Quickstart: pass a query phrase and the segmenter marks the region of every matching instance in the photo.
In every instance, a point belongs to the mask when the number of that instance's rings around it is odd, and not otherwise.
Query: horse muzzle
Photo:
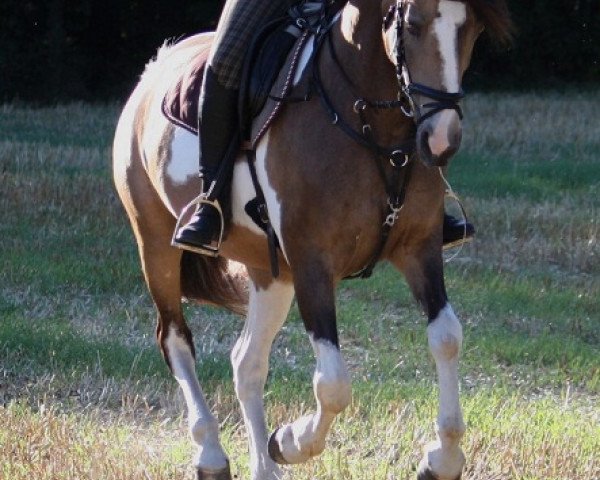
[[[450,159],[459,149],[462,137],[462,128],[461,121],[457,112],[453,110],[443,110],[422,122],[417,130],[416,145],[419,156],[425,165],[442,167],[447,165]]]

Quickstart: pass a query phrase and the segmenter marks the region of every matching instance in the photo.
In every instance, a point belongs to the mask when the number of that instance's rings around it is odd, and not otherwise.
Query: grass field
[[[0,480],[101,479],[163,479],[192,478],[188,463],[192,452],[183,418],[183,401],[154,344],[154,312],[140,272],[134,240],[111,183],[110,145],[119,107],[76,104],[44,110],[0,105]],[[476,240],[445,268],[449,295],[464,325],[465,342],[460,371],[462,398],[468,428],[464,440],[467,480],[599,480],[600,476],[600,126],[597,109],[600,94],[546,95],[472,95],[467,99],[463,148],[451,166],[450,179],[479,230]],[[353,403],[335,424],[324,455],[306,464],[288,469],[290,479],[412,479],[423,443],[432,439],[436,405],[434,366],[427,349],[424,317],[415,306],[402,277],[383,265],[370,281],[343,283],[338,299],[342,348],[353,373]],[[199,377],[222,424],[222,439],[238,479],[248,479],[245,433],[233,391],[228,353],[241,327],[241,319],[218,310],[186,307],[197,345]],[[267,401],[269,423],[274,427],[314,407],[310,383],[314,360],[296,308],[274,346]]]

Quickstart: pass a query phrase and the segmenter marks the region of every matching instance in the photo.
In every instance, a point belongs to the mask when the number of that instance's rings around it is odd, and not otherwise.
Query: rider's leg
[[[289,6],[288,0],[227,0],[221,16],[209,58],[200,98],[199,116],[200,148],[200,172],[203,179],[203,192],[211,203],[200,203],[190,221],[177,232],[173,242],[174,246],[210,255],[218,255],[218,242],[223,219],[218,206],[219,196],[230,175],[239,141],[238,134],[238,114],[237,110],[238,94],[244,57],[255,33],[271,19],[284,14]]]
[[[217,207],[224,182],[229,175],[228,168],[234,159],[228,158],[223,166],[222,161],[226,156],[235,155],[238,144],[237,112],[238,90],[233,88],[227,88],[220,83],[211,65],[206,68],[201,94],[199,111],[200,151],[200,175],[202,179],[202,193],[206,195],[206,199],[214,203],[199,203],[189,222],[177,231],[173,244],[178,247],[209,255],[217,254],[222,221],[221,213]],[[228,149],[235,150],[228,154]]]

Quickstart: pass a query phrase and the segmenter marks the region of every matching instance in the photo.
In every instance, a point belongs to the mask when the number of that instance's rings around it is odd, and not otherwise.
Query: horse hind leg
[[[130,190],[119,190],[134,230],[138,243],[142,266],[146,282],[158,312],[156,335],[161,352],[171,371],[181,387],[188,411],[188,425],[192,439],[198,449],[194,461],[198,480],[231,480],[228,459],[220,444],[218,430],[218,422],[209,409],[195,372],[195,354],[191,332],[184,319],[181,303],[181,251],[170,246],[170,239],[174,224],[174,220],[148,185],[140,181],[144,173],[137,175],[132,181]],[[135,195],[136,202],[128,195]]]
[[[207,405],[204,393],[197,379],[195,368],[195,353],[192,334],[184,319],[180,301],[178,264],[180,252],[171,252],[162,256],[159,266],[148,257],[156,259],[156,253],[144,248],[143,254],[147,281],[153,298],[158,310],[157,339],[163,356],[180,387],[187,407],[188,425],[191,437],[197,448],[193,463],[199,480],[230,480],[229,463],[219,441],[219,424]]]
[[[249,270],[251,279],[249,308],[246,323],[232,351],[231,357],[234,373],[234,383],[248,433],[250,453],[251,479],[256,480],[277,480],[281,478],[281,473],[277,464],[269,457],[267,445],[268,437],[264,412],[263,393],[268,371],[268,360],[273,341],[285,320],[293,298],[294,288],[290,282],[272,280],[270,273]]]
[[[302,259],[300,270],[294,271],[294,280],[299,308],[316,356],[316,366],[313,378],[313,389],[317,404],[316,412],[304,416],[291,423],[278,428],[272,435],[269,441],[269,454],[277,462],[283,464],[294,464],[303,462],[323,451],[327,434],[336,416],[347,407],[351,399],[350,377],[339,348],[335,313],[334,284],[331,273],[320,260]]]
[[[423,306],[429,318],[427,330],[429,348],[435,361],[438,378],[439,392],[439,404],[436,425],[437,440],[426,445],[424,455],[418,467],[417,480],[459,480],[466,459],[459,445],[465,430],[465,426],[459,400],[458,360],[462,342],[462,327],[447,299],[444,283],[441,253],[439,247],[425,250],[423,256],[399,259],[394,262],[405,275],[415,297]]]

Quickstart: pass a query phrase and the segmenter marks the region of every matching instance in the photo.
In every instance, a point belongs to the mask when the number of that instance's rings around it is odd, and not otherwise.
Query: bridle
[[[405,23],[404,6],[405,0],[396,0],[395,4],[391,6],[383,21],[383,30],[388,31],[393,21],[396,32],[396,39],[394,47],[396,75],[399,87],[399,98],[405,101],[409,108],[402,106],[402,111],[406,116],[413,117],[417,126],[438,112],[449,109],[455,110],[462,121],[463,115],[459,102],[465,96],[462,88],[457,92],[448,92],[430,87],[412,81],[406,58],[404,43],[404,31]],[[415,93],[435,101],[421,105],[428,110],[423,114],[417,106],[413,98]]]
[[[462,120],[462,113],[459,102],[465,95],[462,91],[450,93],[412,82],[406,59],[404,44],[404,0],[398,0],[391,6],[383,20],[382,27],[385,33],[394,24],[397,33],[394,46],[395,68],[398,85],[397,99],[389,100],[370,100],[355,94],[353,110],[358,116],[361,125],[358,131],[338,113],[321,80],[320,61],[324,43],[328,42],[330,57],[352,92],[354,84],[339,61],[331,37],[331,29],[339,17],[339,10],[346,0],[322,0],[321,8],[315,10],[314,3],[306,3],[307,8],[289,11],[296,26],[312,34],[314,43],[310,61],[312,77],[308,91],[300,97],[288,96],[281,97],[270,96],[274,101],[294,103],[312,100],[312,92],[316,93],[332,122],[354,141],[371,151],[387,194],[387,205],[383,217],[379,242],[369,262],[357,272],[344,277],[348,279],[370,277],[385,248],[388,238],[404,204],[406,189],[412,170],[417,128],[427,119],[439,112],[448,109],[455,110]],[[379,110],[400,109],[404,116],[413,120],[413,125],[408,139],[399,144],[388,146],[378,144],[366,114],[367,109]],[[272,275],[277,278],[279,272],[277,252],[278,242],[267,213],[265,198],[257,178],[254,162],[254,150],[247,149],[248,162],[259,205],[259,214],[267,232]],[[414,93],[433,100],[421,106],[428,110],[423,114],[414,101]],[[333,10],[328,11],[328,6],[334,6]]]
[[[384,215],[379,242],[369,262],[361,270],[345,278],[369,278],[382,255],[391,231],[404,204],[406,189],[412,169],[416,138],[416,130],[423,122],[435,114],[444,110],[455,110],[462,120],[462,111],[458,102],[465,96],[462,89],[458,92],[448,92],[411,81],[411,77],[407,63],[404,44],[404,8],[405,0],[396,0],[384,18],[382,27],[385,32],[394,25],[396,32],[396,39],[394,47],[395,68],[398,85],[397,98],[392,100],[368,100],[357,95],[352,110],[358,115],[361,126],[359,131],[341,117],[334,106],[322,82],[320,72],[320,58],[325,40],[329,42],[329,52],[341,76],[352,89],[353,83],[338,60],[331,38],[330,31],[334,22],[331,17],[315,30],[315,42],[312,61],[312,85],[333,123],[355,141],[371,151],[387,193],[387,209]],[[379,145],[365,114],[367,109],[381,110],[390,109],[400,109],[405,116],[413,120],[414,127],[409,139],[399,144],[389,146]],[[426,110],[423,114],[413,97],[416,93],[433,101],[421,105]]]
[[[379,110],[400,109],[405,116],[412,119],[417,128],[427,119],[444,110],[455,110],[462,121],[463,113],[459,102],[465,97],[462,88],[457,92],[449,92],[412,81],[406,57],[404,41],[405,17],[405,0],[396,0],[383,19],[382,28],[385,33],[393,26],[397,32],[394,45],[395,69],[398,86],[397,98],[392,100],[370,100],[357,95],[353,108],[362,126],[357,130],[344,120],[337,111],[324,87],[320,77],[319,58],[326,40],[329,45],[329,52],[342,77],[352,89],[353,82],[338,60],[331,40],[330,29],[335,22],[330,18],[326,25],[322,25],[316,30],[313,63],[313,85],[323,105],[336,125],[355,141],[373,151],[375,155],[389,158],[393,165],[399,163],[404,167],[415,148],[416,129],[409,140],[397,145],[386,147],[377,143],[373,136],[371,126],[366,119],[365,111],[369,109]],[[415,94],[433,100],[418,107],[414,98]]]

